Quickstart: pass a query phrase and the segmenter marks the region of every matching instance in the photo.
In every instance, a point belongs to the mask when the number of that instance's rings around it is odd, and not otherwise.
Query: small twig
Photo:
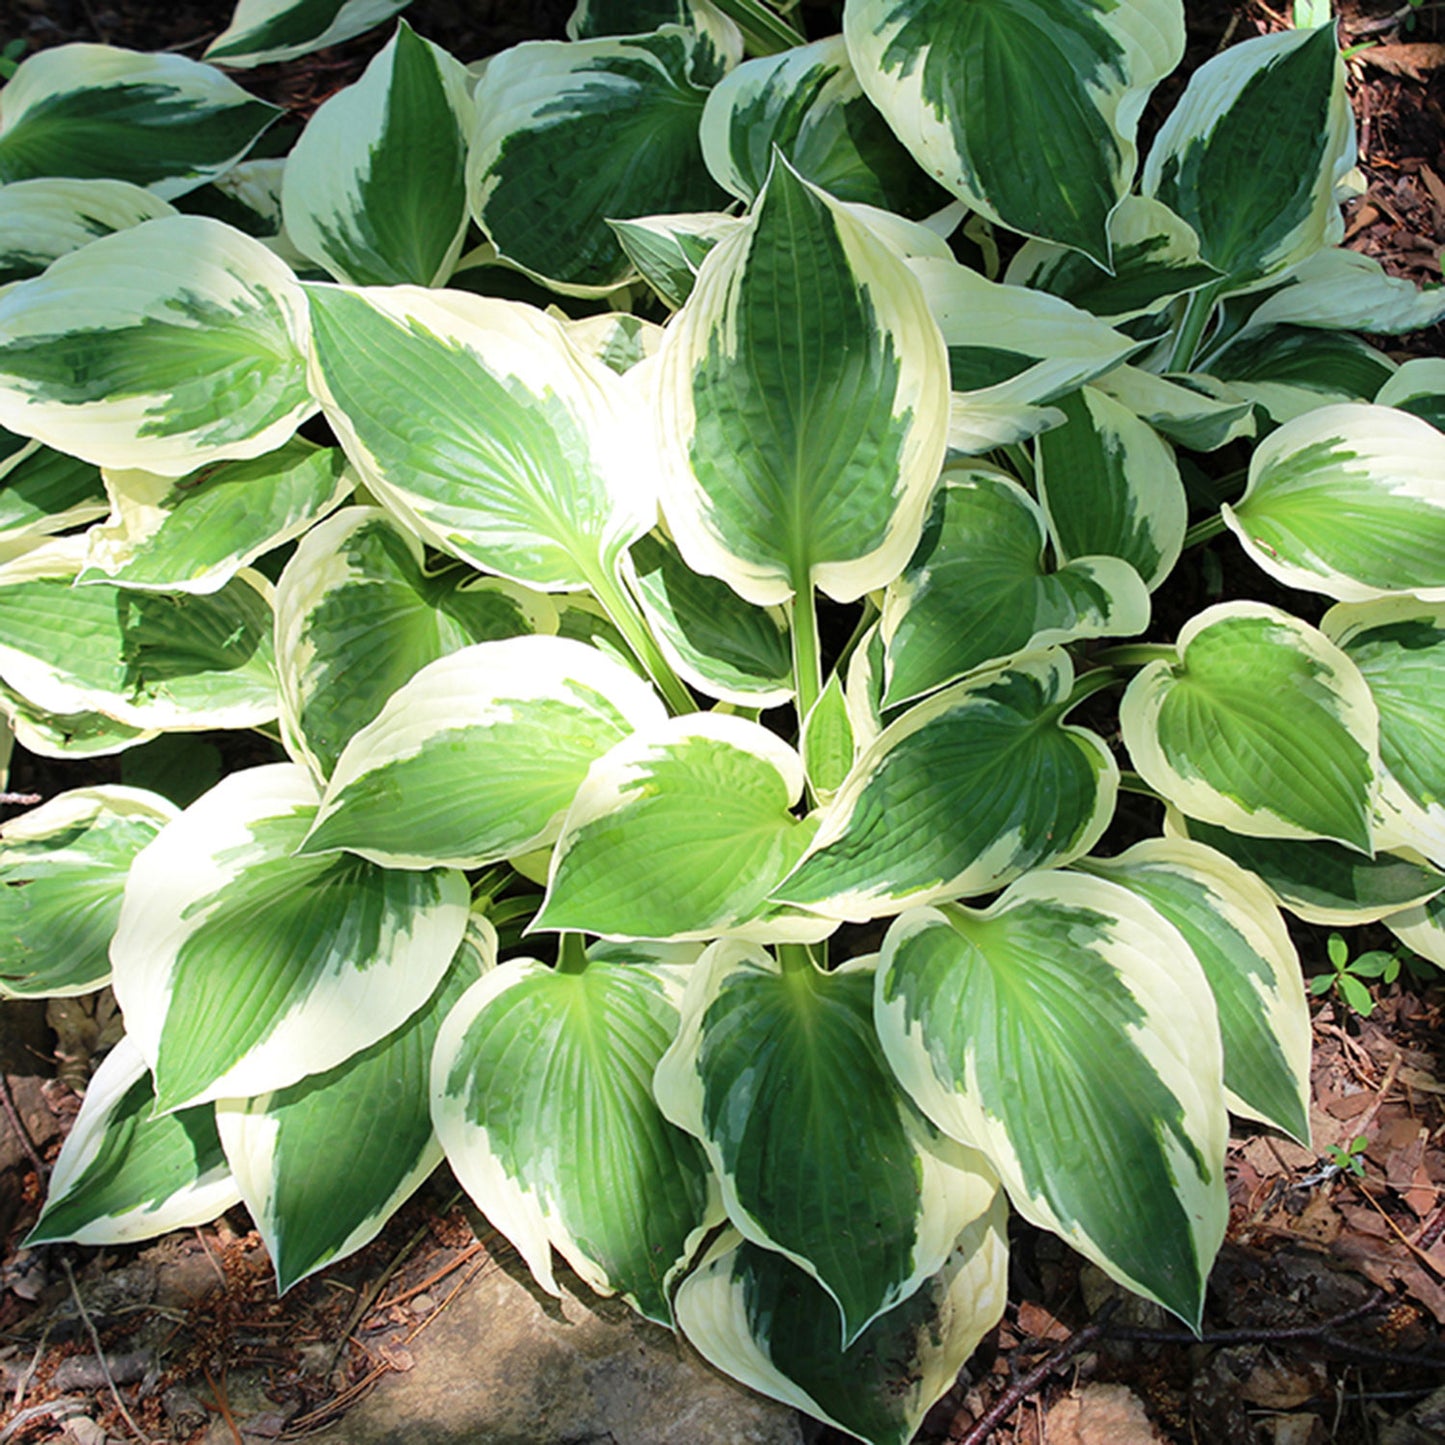
[[[1102,1307],[1092,1322],[1074,1335],[1013,1385],[990,1407],[962,1440],[961,1445],[982,1445],[1003,1422],[1046,1380],[1071,1359],[1105,1334],[1111,1317],[1118,1305],[1118,1300],[1109,1300]]]
[[[0,1070],[0,1104],[25,1153],[35,1168],[42,1182],[46,1179],[48,1172],[47,1166],[25,1126],[15,1103],[10,1087],[8,1077]]]
[[[1388,1094],[1393,1085],[1400,1065],[1401,1055],[1397,1052],[1389,1063],[1384,1076],[1379,1082],[1374,1101],[1354,1127],[1355,1136],[1367,1135],[1385,1101]]]
[[[0,1442],[8,1441],[33,1421],[47,1416],[65,1418],[72,1412],[78,1412],[85,1404],[84,1398],[78,1395],[67,1395],[32,1406],[15,1414],[0,1433]]]
[[[244,1439],[229,1407],[229,1403],[223,1385],[218,1386],[207,1366],[203,1365],[202,1370],[218,1412],[234,1437],[235,1445],[245,1445]]]
[[[1112,1339],[1141,1343],[1200,1345],[1232,1345],[1272,1343],[1296,1340],[1322,1339],[1340,1327],[1363,1318],[1381,1308],[1390,1297],[1384,1288],[1376,1286],[1361,1304],[1339,1314],[1309,1325],[1206,1331],[1196,1336],[1192,1331],[1155,1330],[1142,1327],[1121,1326],[1107,1331]]]
[[[11,1406],[12,1412],[19,1411],[30,1382],[33,1378],[44,1353],[54,1321],[47,1321],[39,1341],[35,1349],[28,1367],[24,1370],[16,1384]]]
[[[1413,1242],[1421,1249],[1428,1250],[1437,1242],[1445,1231],[1445,1205],[1437,1210],[1433,1218],[1419,1230]]]
[[[150,1445],[149,1438],[139,1428],[129,1411],[114,1380],[100,1340],[98,1332],[80,1294],[69,1260],[62,1255],[61,1262],[67,1277],[76,1306],[90,1336],[97,1360],[119,1412],[133,1435],[144,1445]]]
[[[1428,1254],[1426,1250],[1410,1239],[1375,1199],[1365,1189],[1357,1189],[1357,1193],[1376,1211],[1399,1240],[1437,1279],[1445,1279],[1445,1269]]]
[[[206,1240],[201,1228],[197,1225],[195,1232],[197,1238],[201,1245],[203,1250],[223,1289],[227,1288],[227,1281],[223,1268]]]
[[[43,795],[37,793],[23,792],[0,791],[0,805],[31,807],[40,804],[43,800]]]
[[[343,1327],[322,1373],[327,1376],[334,1368],[344,1348],[364,1318],[372,1309],[386,1284],[401,1264],[430,1231],[430,1223],[423,1223],[403,1245],[380,1275],[362,1294]]]
[[[425,1279],[388,1300],[381,1301],[377,1304],[376,1309],[386,1309],[404,1302],[424,1292],[484,1250],[486,1246],[480,1241],[474,1241],[443,1267],[435,1271]]]
[[[436,1310],[427,1315],[416,1324],[405,1337],[403,1343],[409,1344],[438,1318],[478,1274],[495,1262],[489,1257],[478,1262],[448,1294],[440,1303]]]

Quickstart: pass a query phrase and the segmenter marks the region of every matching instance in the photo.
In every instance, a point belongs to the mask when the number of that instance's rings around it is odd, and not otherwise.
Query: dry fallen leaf
[[[1047,1414],[1044,1424],[1044,1445],[1162,1445],[1162,1438],[1150,1421],[1139,1399],[1125,1386],[1113,1384],[1090,1384],[1059,1401]]]
[[[1328,1377],[1323,1361],[1262,1363],[1254,1368],[1241,1387],[1242,1397],[1250,1403],[1269,1409],[1286,1410],[1292,1409],[1315,1397],[1328,1395]]]
[[[1064,1341],[1070,1337],[1070,1331],[1047,1310],[1030,1301],[1024,1301],[1018,1308],[1018,1328],[1024,1337],[1043,1340]]]
[[[1359,57],[1366,64],[1391,74],[1421,81],[1427,80],[1431,72],[1445,65],[1445,44],[1423,43],[1381,44],[1360,52]]]

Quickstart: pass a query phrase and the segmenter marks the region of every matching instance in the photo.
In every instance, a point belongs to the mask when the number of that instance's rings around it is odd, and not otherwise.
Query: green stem
[[[1003,450],[1020,481],[1031,490],[1035,483],[1035,467],[1027,449],[1020,444],[1005,444]]]
[[[1126,666],[1135,667],[1158,661],[1178,663],[1179,653],[1175,646],[1167,644],[1125,644],[1103,650],[1095,655],[1094,660],[1103,666],[1112,667]]]
[[[1124,678],[1111,667],[1098,667],[1081,675],[1076,679],[1073,687],[1061,710],[1065,715],[1091,695],[1108,687],[1123,684]]]
[[[840,675],[840,679],[846,678],[846,667],[851,658],[880,614],[878,609],[869,597],[865,597],[863,608],[853,631],[841,650],[834,670]]]
[[[1136,771],[1120,769],[1119,786],[1120,790],[1146,797],[1159,802],[1165,801],[1158,792],[1151,787]]]
[[[1187,549],[1205,542],[1227,531],[1227,526],[1221,513],[1214,513],[1202,519],[1189,527],[1184,536],[1183,547]]]
[[[744,37],[749,54],[756,56],[777,54],[807,43],[806,37],[758,0],[714,0],[716,8],[737,24]]]
[[[497,897],[516,875],[508,865],[498,865],[484,871],[471,884],[472,906],[488,909]]]
[[[588,964],[584,938],[580,932],[565,932],[561,937],[556,968],[560,974],[581,974]]]
[[[791,633],[794,680],[797,698],[799,730],[822,692],[821,655],[813,590],[810,580],[805,579],[800,585],[795,581],[795,594],[792,605]]]
[[[784,975],[795,974],[803,970],[811,970],[814,966],[809,949],[806,945],[795,943],[782,943],[777,946],[778,959]]]
[[[636,603],[610,572],[603,570],[587,577],[594,595],[663,696],[676,716],[697,712],[696,701],[661,652]]]
[[[1220,283],[1215,283],[1195,292],[1190,296],[1176,335],[1167,370],[1171,372],[1187,372],[1196,354],[1213,311]]]

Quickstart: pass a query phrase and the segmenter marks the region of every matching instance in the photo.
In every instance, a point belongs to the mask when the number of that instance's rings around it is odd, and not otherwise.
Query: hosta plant
[[[113,988],[129,1032],[95,1077],[31,1239],[114,1242],[193,1223],[243,1200],[287,1286],[363,1244],[442,1159],[550,1291],[560,1259],[748,1384],[872,1442],[905,1442],[1004,1308],[1007,1205],[1195,1327],[1225,1223],[1228,1114],[1308,1139],[1306,989],[1281,910],[1330,926],[1384,919],[1421,955],[1445,961],[1445,459],[1439,362],[1398,363],[1358,335],[1422,328],[1445,307],[1338,246],[1355,153],[1342,62],[1330,28],[1242,40],[1200,67],[1142,155],[1139,116],[1184,49],[1180,0],[1061,1],[1044,17],[975,0],[846,0],[841,34],[809,41],[750,0],[582,0],[564,41],[529,42],[470,66],[399,22],[361,76],[318,109],[286,156],[250,154],[274,114],[218,69],[289,57],[390,18],[399,4],[243,2],[206,63],[76,45],[25,60],[0,106],[0,681],[13,735],[31,752],[71,761],[231,728],[269,739],[194,802],[115,783],[69,790],[0,830],[1,992],[19,997]]]

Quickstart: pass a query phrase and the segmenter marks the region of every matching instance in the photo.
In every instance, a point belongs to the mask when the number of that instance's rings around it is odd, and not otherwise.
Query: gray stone
[[[619,1301],[602,1299],[558,1273],[568,1293],[560,1302],[542,1295],[526,1280],[492,1262],[407,1345],[416,1367],[384,1377],[372,1394],[318,1438],[337,1445],[651,1445],[802,1445],[811,1436],[798,1413],[750,1392],[707,1366],[689,1346],[666,1330],[642,1320]]]

